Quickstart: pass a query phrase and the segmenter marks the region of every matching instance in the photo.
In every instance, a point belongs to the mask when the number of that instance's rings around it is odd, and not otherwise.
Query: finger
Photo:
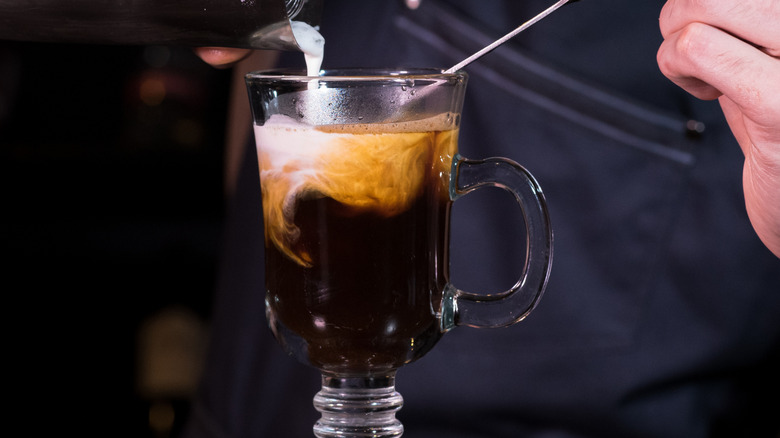
[[[713,52],[717,48],[708,46],[710,41],[705,34],[709,33],[710,27],[696,22],[679,32],[667,35],[659,48],[657,55],[657,63],[662,73],[673,82],[699,99],[710,100],[718,98],[722,94],[718,88],[712,85],[703,78],[706,74],[705,70],[711,61],[707,58],[707,54]],[[708,47],[700,48],[699,45]]]
[[[247,57],[251,52],[252,50],[244,49],[209,47],[199,47],[194,49],[196,54],[207,63],[217,68],[226,68]]]
[[[780,73],[780,60],[769,56],[756,48],[720,30],[701,23],[692,23],[667,38],[659,49],[658,60],[661,71],[671,80],[696,96],[703,99],[711,99],[723,94],[728,96],[749,118],[758,123],[765,123],[767,128],[780,117],[780,94],[776,90]]]
[[[670,0],[663,6],[659,19],[661,33],[665,37],[678,32],[691,23],[700,22],[723,30],[762,49],[773,56],[780,56],[780,3],[775,0]]]

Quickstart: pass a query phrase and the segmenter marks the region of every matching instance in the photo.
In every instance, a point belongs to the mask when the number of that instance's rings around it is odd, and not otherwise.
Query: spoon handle
[[[490,52],[510,39],[531,26],[556,10],[565,4],[573,2],[578,0],[558,0],[557,2],[504,36],[465,59],[444,72],[450,74],[461,69],[477,59]]]

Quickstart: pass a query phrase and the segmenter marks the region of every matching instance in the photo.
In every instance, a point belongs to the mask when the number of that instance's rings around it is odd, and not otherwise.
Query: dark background
[[[138,342],[148,323],[175,310],[167,337],[169,353],[189,342],[184,360],[198,370],[197,357],[203,345],[216,274],[224,201],[223,148],[231,72],[210,68],[186,48],[67,45],[0,42],[0,197],[2,204],[3,298],[8,340],[5,353],[12,400],[11,424],[24,420],[26,432],[52,428],[81,435],[162,436],[174,433],[187,413],[187,389],[174,391],[142,389],[139,374],[144,357]],[[168,425],[153,433],[148,421],[150,408],[161,404],[164,412],[176,412],[174,431]]]

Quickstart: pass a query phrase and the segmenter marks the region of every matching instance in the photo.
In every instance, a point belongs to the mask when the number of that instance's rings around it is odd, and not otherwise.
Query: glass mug
[[[395,372],[401,366],[420,358],[449,330],[457,326],[502,327],[522,320],[537,304],[547,284],[552,258],[552,232],[544,197],[536,180],[521,166],[507,159],[468,160],[457,153],[457,138],[467,79],[466,73],[445,74],[432,68],[401,71],[360,69],[324,71],[322,76],[310,77],[288,71],[252,72],[246,78],[254,122],[262,193],[266,255],[266,315],[272,332],[288,353],[322,371],[323,389],[314,397],[314,406],[323,416],[313,427],[316,437],[401,436],[404,426],[394,417],[403,399],[394,389]],[[466,193],[489,185],[511,191],[522,210],[527,235],[525,260],[518,260],[520,279],[510,290],[496,294],[477,294],[459,290],[449,282],[449,232],[451,203]]]

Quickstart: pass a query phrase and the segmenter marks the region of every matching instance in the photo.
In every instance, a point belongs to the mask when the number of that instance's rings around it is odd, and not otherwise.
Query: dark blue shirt
[[[469,158],[504,156],[518,161],[537,177],[546,195],[555,234],[555,253],[549,287],[538,308],[522,323],[500,330],[454,329],[425,358],[398,371],[397,387],[406,401],[398,416],[406,427],[405,437],[773,437],[778,434],[780,351],[780,261],[761,245],[747,220],[741,188],[742,154],[715,102],[699,102],[662,77],[654,61],[661,39],[657,20],[663,1],[586,0],[565,7],[465,70],[471,75],[462,118],[460,151]],[[259,184],[254,146],[248,148],[226,231],[227,243],[214,315],[212,345],[203,383],[188,429],[187,437],[309,437],[317,416],[310,401],[320,385],[318,371],[287,358],[266,327],[263,306],[263,244]],[[353,1],[327,2],[321,28],[326,40],[325,67],[416,66],[448,68],[550,5],[544,1],[425,1],[413,12],[398,1]],[[513,258],[524,257],[516,205],[504,192],[481,191],[457,201],[453,214],[451,278],[460,289],[491,292],[505,290],[517,280]],[[302,64],[301,54],[289,54],[285,62]]]

